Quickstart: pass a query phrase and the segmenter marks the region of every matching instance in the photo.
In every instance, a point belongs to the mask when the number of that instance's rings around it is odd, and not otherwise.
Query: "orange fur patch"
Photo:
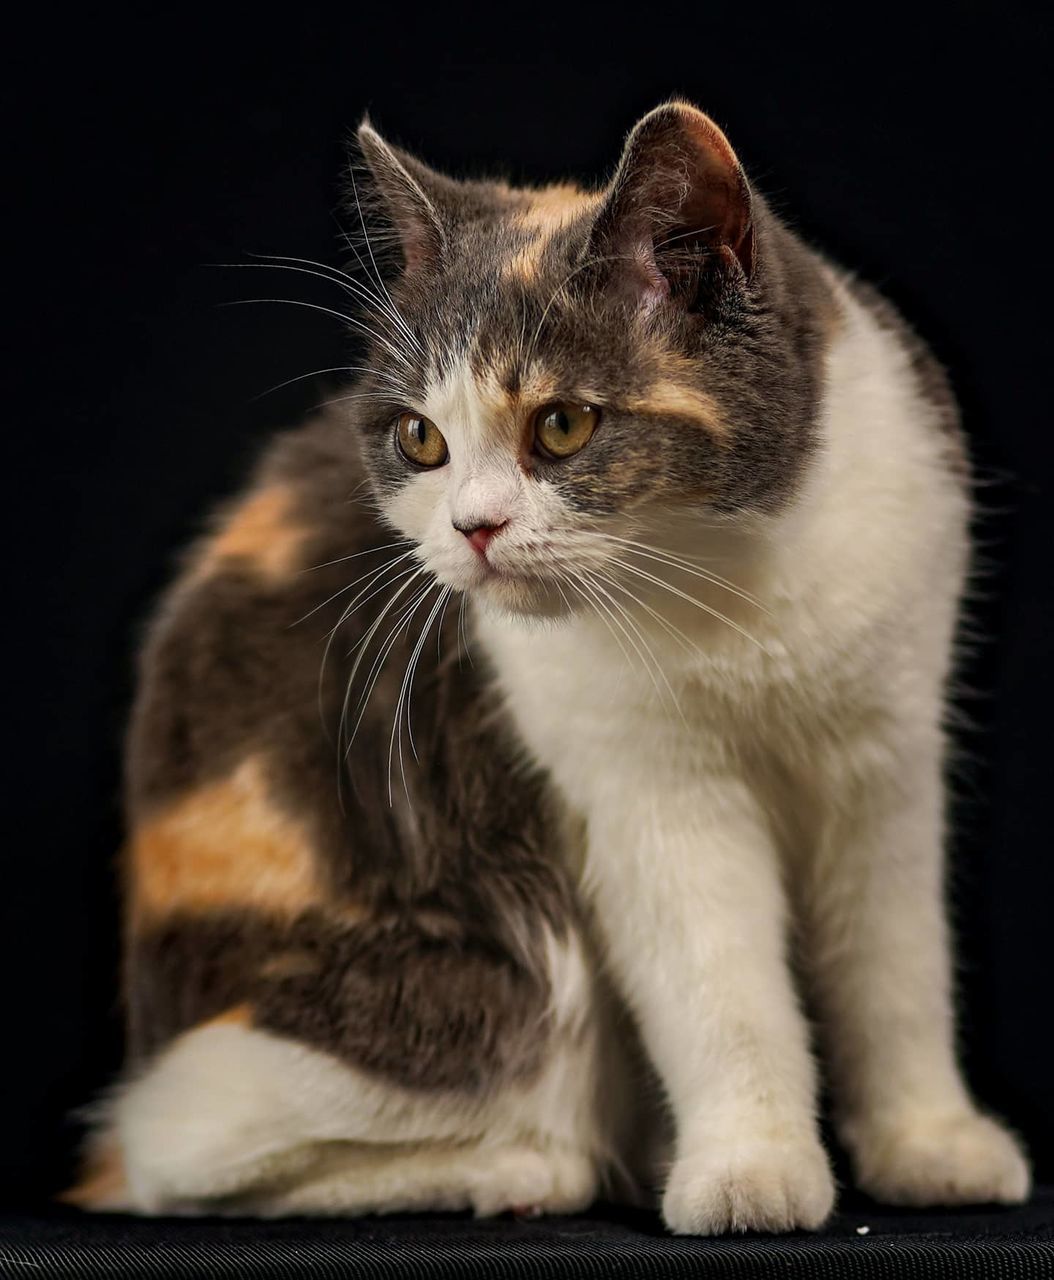
[[[541,248],[537,240],[532,240],[515,254],[505,265],[504,272],[505,278],[509,280],[516,280],[524,284],[530,284],[537,278]]]
[[[597,203],[599,196],[584,191],[572,184],[553,184],[548,186],[522,192],[527,196],[529,203],[517,212],[517,220],[520,225],[540,232],[553,233],[565,225],[582,211]]]
[[[586,192],[570,184],[555,184],[551,186],[521,193],[527,196],[528,203],[517,211],[514,220],[516,225],[530,233],[532,239],[510,259],[505,268],[505,277],[529,284],[537,278],[540,260],[551,237],[583,211],[595,205],[599,199],[597,195]]]
[[[88,1155],[83,1172],[76,1183],[56,1197],[57,1201],[87,1210],[105,1211],[124,1207],[127,1196],[127,1184],[122,1152],[115,1139],[107,1139]]]
[[[511,448],[518,446],[526,417],[546,403],[560,398],[560,388],[549,372],[535,363],[524,372],[514,393],[503,383],[496,368],[487,370],[475,378],[475,393],[495,424],[499,424]]]
[[[716,402],[704,392],[671,380],[665,380],[654,384],[646,395],[629,401],[627,406],[632,412],[682,418],[720,439],[728,434]]]
[[[252,1024],[252,1008],[247,1002],[229,1008],[200,1024],[199,1027],[223,1025],[232,1025],[246,1027]],[[195,1030],[199,1028],[191,1028]]]
[[[178,911],[200,912],[228,908],[253,908],[282,915],[292,914],[316,903],[319,896],[310,841],[300,824],[278,809],[271,799],[261,756],[250,756],[227,778],[203,787],[172,804],[135,830],[130,843],[134,914],[160,915]]]
[[[300,551],[309,531],[293,520],[294,494],[286,487],[275,485],[263,489],[246,499],[234,512],[217,534],[206,544],[203,555],[197,566],[199,572],[210,573],[238,562],[268,578],[283,578],[300,567]]]
[[[531,407],[539,407],[560,398],[561,389],[551,372],[533,363],[523,374],[519,384],[518,397],[521,401]]]
[[[318,957],[302,950],[294,950],[277,953],[265,960],[258,971],[260,977],[278,980],[306,976],[316,973],[321,965]]]

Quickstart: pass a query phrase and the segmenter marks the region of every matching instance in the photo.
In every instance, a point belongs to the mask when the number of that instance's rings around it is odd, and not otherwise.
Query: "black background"
[[[1051,550],[1054,531],[1048,208],[1039,194],[1049,179],[1049,21],[1020,6],[813,11],[704,3],[683,10],[645,5],[589,18],[522,7],[413,12],[400,5],[163,17],[115,11],[72,19],[44,9],[9,40],[14,72],[2,79],[16,155],[5,177],[17,224],[5,238],[12,383],[27,394],[11,399],[6,427],[6,631],[15,647],[5,666],[7,745],[0,978],[3,993],[0,1179],[23,1195],[52,1187],[67,1174],[75,1127],[64,1117],[99,1091],[120,1060],[116,986],[118,919],[112,871],[119,840],[119,750],[137,628],[208,501],[233,488],[260,443],[324,394],[310,378],[257,400],[273,383],[345,362],[349,348],[338,324],[302,307],[219,305],[268,295],[340,305],[292,275],[217,267],[269,252],[340,262],[336,210],[345,136],[367,107],[382,130],[443,168],[523,179],[602,178],[616,161],[622,135],[642,111],[675,92],[697,100],[727,128],[754,180],[799,229],[880,285],[925,333],[954,374],[979,470],[981,560],[958,707],[971,724],[957,733],[953,900],[959,937],[966,1063],[979,1093],[1023,1130],[1046,1177],[1054,1175],[1054,1060],[1050,1024],[1054,851],[1051,839]]]

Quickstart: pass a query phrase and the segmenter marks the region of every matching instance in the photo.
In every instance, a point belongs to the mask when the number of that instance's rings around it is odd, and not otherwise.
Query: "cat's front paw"
[[[717,1144],[713,1148],[678,1160],[670,1173],[663,1199],[663,1216],[668,1228],[679,1234],[713,1235],[734,1231],[782,1232],[798,1228],[815,1229],[822,1225],[834,1206],[835,1188],[826,1154],[816,1138],[810,1136],[791,1140],[759,1140]]]
[[[1031,1179],[1028,1163],[1015,1138],[995,1121],[971,1109],[952,1112],[917,1112],[893,1118],[847,1126],[846,1140],[854,1156],[858,1185],[876,1199],[889,1203],[918,1206],[987,1203],[1019,1203],[1028,1197]]]

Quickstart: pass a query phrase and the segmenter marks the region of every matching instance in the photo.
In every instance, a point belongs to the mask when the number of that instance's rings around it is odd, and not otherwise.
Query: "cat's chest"
[[[754,749],[761,741],[779,755],[830,719],[833,704],[846,697],[853,675],[840,669],[835,655],[822,653],[806,639],[795,646],[772,634],[762,641],[741,636],[713,652],[687,652],[638,633],[613,636],[594,627],[575,625],[531,632],[483,621],[478,631],[520,738],[534,759],[551,770],[561,770],[570,760],[595,762],[597,768],[609,770],[707,766]]]

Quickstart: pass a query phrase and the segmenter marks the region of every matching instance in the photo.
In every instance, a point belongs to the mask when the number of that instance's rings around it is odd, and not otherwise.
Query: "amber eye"
[[[396,437],[399,450],[408,460],[422,467],[436,467],[446,462],[448,455],[447,445],[444,437],[435,424],[422,416],[410,413],[403,413],[397,423]]]
[[[547,405],[537,413],[534,420],[534,430],[535,442],[542,453],[553,458],[562,459],[575,454],[587,444],[597,427],[600,415],[599,410],[591,406],[568,403]]]

